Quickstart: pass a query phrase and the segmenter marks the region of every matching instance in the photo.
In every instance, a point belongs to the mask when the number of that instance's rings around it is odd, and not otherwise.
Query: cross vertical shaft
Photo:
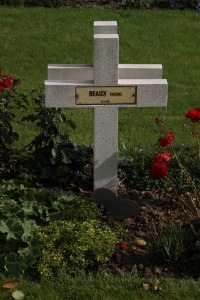
[[[117,194],[118,146],[118,107],[114,106],[102,106],[94,108],[94,190],[100,188],[106,188],[111,190]],[[119,52],[119,40],[117,32],[117,22],[94,22],[94,60],[93,58],[94,66],[94,86],[118,86],[118,74]]]

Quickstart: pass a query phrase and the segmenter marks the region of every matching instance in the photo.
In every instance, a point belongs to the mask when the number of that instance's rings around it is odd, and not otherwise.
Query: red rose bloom
[[[125,249],[128,247],[126,243],[125,242],[121,242],[120,245],[120,249],[124,250]]]
[[[156,118],[156,122],[158,123],[162,123],[162,119],[160,118]]]
[[[165,134],[165,136],[159,140],[160,146],[161,147],[165,147],[170,144],[174,141],[174,133],[172,132],[167,133],[169,134]]]
[[[12,84],[11,80],[9,79],[4,79],[3,82],[3,86],[6,88],[10,88]]]
[[[154,179],[160,179],[168,175],[168,169],[167,165],[160,162],[154,162],[154,163],[150,172],[151,177]]]
[[[200,120],[200,108],[194,108],[196,109],[191,109],[186,112],[185,117],[189,119],[194,123],[199,122]]]
[[[168,210],[166,210],[165,215],[166,217],[170,217],[171,216],[171,212],[168,208]]]
[[[171,157],[169,153],[167,152],[162,152],[158,154],[157,155],[155,159],[155,162],[165,163],[169,163],[171,159]]]

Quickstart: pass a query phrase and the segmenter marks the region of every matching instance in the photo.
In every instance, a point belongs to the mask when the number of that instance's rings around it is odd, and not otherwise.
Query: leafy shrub
[[[24,0],[0,0],[0,5],[5,5],[18,7],[19,6],[23,6],[24,4]]]
[[[33,122],[38,128],[39,132],[25,148],[24,151],[24,159],[21,163],[20,172],[19,176],[34,184],[37,182],[46,186],[64,186],[65,188],[80,187],[88,189],[92,187],[92,172],[87,172],[84,167],[89,163],[91,164],[93,153],[92,148],[80,145],[76,145],[69,141],[69,137],[66,133],[66,126],[69,126],[75,130],[75,124],[66,118],[61,109],[50,108],[50,109],[45,107],[45,102],[43,93],[40,91],[33,91],[31,100],[34,105],[34,109],[32,113],[22,118],[22,122]],[[65,133],[63,134],[59,127],[62,122],[65,126]]]
[[[63,217],[66,210],[73,206],[76,198],[73,194],[60,191],[58,192],[47,189],[36,189],[17,181],[7,181],[0,184],[0,240],[1,244],[0,253],[0,272],[4,272],[7,271],[9,275],[16,276],[22,275],[26,271],[31,268],[34,268],[37,260],[40,255],[41,242],[39,242],[35,235],[35,232],[40,225],[44,226],[55,220],[61,219]]]
[[[150,176],[150,172],[153,161],[152,154],[144,152],[139,153],[135,153],[132,155],[122,157],[119,159],[118,174],[120,182],[122,182],[129,188],[137,189],[142,191],[155,189],[164,192],[170,188],[179,193],[181,193],[184,191],[191,191],[191,185],[185,177],[176,161],[172,160],[170,163],[170,169],[167,177],[162,180],[153,180]],[[200,160],[193,152],[189,147],[185,147],[178,156],[191,175],[196,186],[200,188]],[[177,146],[177,152],[180,152],[180,150]]]
[[[38,275],[36,267],[40,258],[39,268],[39,272],[44,275],[49,275],[51,270],[57,272],[64,271],[66,254],[68,258],[66,270],[73,274],[75,271],[82,270],[98,262],[103,262],[113,253],[115,245],[118,240],[118,236],[122,236],[123,230],[120,224],[109,219],[107,224],[101,220],[102,212],[100,208],[94,203],[76,196],[70,192],[59,191],[43,188],[34,188],[19,181],[8,181],[0,183],[0,240],[1,244],[0,253],[0,272],[3,273],[6,271],[8,275],[17,277],[30,272],[36,276]],[[56,257],[54,258],[49,261],[50,257]],[[60,256],[60,261],[56,260]],[[49,271],[45,271],[47,266]]]
[[[140,8],[144,9],[148,8],[157,8],[166,9],[170,8],[175,9],[173,8],[182,9],[200,9],[199,1],[195,0],[120,0],[115,0],[114,7],[118,7],[131,8]],[[80,7],[88,6],[88,3],[91,4],[91,1],[83,0],[0,0],[0,5],[18,6],[35,7],[52,7],[57,8],[55,7],[76,6],[82,6]],[[104,5],[106,1],[96,0],[94,4]],[[112,6],[113,2],[111,0],[110,5]]]
[[[37,232],[37,236],[43,244],[42,255],[38,267],[41,276],[50,276],[59,273],[67,272],[69,274],[76,274],[83,271],[87,268],[94,267],[96,264],[105,262],[114,252],[116,244],[119,240],[116,233],[107,225],[103,224],[99,221],[95,220],[90,220],[79,223],[81,222],[59,221],[54,222],[48,226],[40,228]]]
[[[63,0],[47,0],[49,1],[45,0],[25,0],[25,6],[31,6],[48,7],[59,7],[63,6],[65,1]]]
[[[122,0],[122,6],[126,8],[151,8],[152,4],[153,4],[154,0]]]
[[[200,201],[200,194],[199,190],[200,184],[199,177],[195,178],[193,175],[193,170],[189,167],[185,166],[181,160],[180,153],[176,152],[176,150],[173,146],[174,138],[174,133],[172,132],[167,133],[165,129],[164,123],[161,118],[156,118],[156,123],[158,124],[161,136],[158,140],[158,152],[154,160],[150,173],[151,177],[155,180],[163,180],[163,177],[168,176],[170,165],[171,167],[171,161],[174,161],[178,167],[181,175],[184,180],[185,184],[184,189],[188,188],[192,193],[192,196],[187,200],[183,198],[181,207],[186,216],[186,211],[191,210],[198,220],[199,220],[200,216],[200,211],[199,207]],[[191,149],[192,155],[195,159],[195,175],[200,173],[200,168],[199,170],[200,162],[200,147],[199,134],[200,112],[200,106],[199,108],[190,109],[185,113],[185,117],[190,120],[188,123],[189,131],[193,136],[196,141],[196,147],[193,149]],[[176,193],[181,189],[178,187],[173,191]],[[195,232],[192,224],[190,222],[190,227]],[[173,173],[173,174],[176,179],[177,175]],[[165,151],[163,153],[163,147]]]
[[[169,9],[169,8],[173,9],[177,8],[178,9],[193,9],[197,8],[198,1],[194,0],[122,0],[122,6],[126,8],[154,8]]]
[[[24,99],[23,95],[15,91],[15,86],[19,84],[19,80],[10,75],[5,75],[1,73],[1,67],[0,69],[0,178],[7,178],[7,176],[13,176],[16,165],[17,159],[19,154],[17,150],[13,148],[13,143],[18,141],[19,137],[18,133],[14,130],[13,125],[13,121],[16,121],[16,116],[14,111],[18,109],[23,110],[26,105],[26,99]]]
[[[154,6],[160,8],[169,8],[176,9],[174,8],[181,9],[195,9],[197,1],[195,0],[163,0],[154,0]]]
[[[52,7],[56,8],[56,7],[73,6],[79,5],[83,6],[88,4],[87,1],[88,0],[24,0],[24,2],[25,6],[29,6],[29,7],[33,6],[46,7]]]
[[[59,186],[63,185],[67,188],[71,188],[76,186],[88,189],[92,187],[92,148],[76,145],[70,142],[69,137],[66,133],[66,125],[74,129],[75,125],[72,121],[68,120],[62,110],[54,108],[50,109],[45,107],[44,93],[40,90],[35,90],[28,96],[13,89],[12,88],[20,82],[11,75],[4,75],[0,73],[0,158],[0,179],[8,180],[14,178],[18,178],[35,185],[41,184],[47,186]],[[28,122],[37,127],[37,133],[27,145],[19,151],[12,145],[19,140],[19,134],[13,128],[13,123],[19,122],[16,116],[17,110],[24,114],[29,110],[29,103],[33,104],[33,113],[27,115],[21,118],[20,124]],[[65,127],[65,135],[60,129],[60,125],[63,123]],[[85,169],[89,162],[90,172]]]
[[[69,140],[69,136],[65,133],[64,137],[59,129],[60,122],[74,129],[75,128],[75,124],[66,118],[61,109],[54,108],[50,109],[45,107],[45,100],[43,92],[40,90],[33,90],[30,101],[32,102],[34,106],[33,113],[30,114],[22,118],[21,122],[31,122],[38,127],[38,133],[33,138],[31,142],[23,149],[25,154],[24,159],[21,163],[23,165],[20,172],[25,174],[29,174],[29,181],[33,182],[42,178],[48,178],[55,175],[54,170],[52,170],[52,161],[54,149],[59,139]]]

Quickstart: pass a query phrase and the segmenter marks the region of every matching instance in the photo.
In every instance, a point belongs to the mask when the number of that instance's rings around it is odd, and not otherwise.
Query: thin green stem
[[[199,204],[200,196],[200,194],[194,183],[194,182],[191,177],[188,173],[186,169],[181,163],[172,145],[171,148],[171,149],[176,160],[180,168],[186,179],[189,184],[190,182],[190,184],[192,188],[198,204]],[[197,207],[197,206],[192,198],[190,200],[196,212],[198,217],[200,218],[200,213],[198,208]]]

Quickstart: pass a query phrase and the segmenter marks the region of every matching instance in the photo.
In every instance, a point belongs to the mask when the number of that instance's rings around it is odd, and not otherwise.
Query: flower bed
[[[184,165],[179,154],[174,147],[175,133],[166,131],[164,125],[164,120],[157,118],[156,123],[160,131],[155,158],[149,157],[146,166],[144,157],[141,161],[144,173],[134,167],[134,160],[126,157],[121,167],[120,180],[124,183],[120,185],[119,196],[137,201],[140,207],[140,213],[135,218],[125,218],[120,222],[115,222],[108,212],[98,207],[88,199],[92,192],[92,149],[75,145],[69,141],[64,142],[58,128],[58,119],[70,127],[74,126],[59,109],[45,109],[44,104],[44,97],[38,92],[33,92],[33,98],[36,108],[32,114],[26,114],[28,103],[26,96],[16,92],[15,87],[21,82],[10,75],[5,75],[0,72],[0,85],[1,145],[0,172],[1,176],[0,189],[0,237],[1,241],[0,266],[0,271],[16,277],[26,274],[33,271],[34,276],[55,274],[66,269],[69,273],[84,272],[122,274],[127,273],[144,276],[159,275],[199,277],[200,234],[199,230],[200,204],[199,184],[200,162],[200,145],[199,140],[200,108],[189,109],[185,114],[192,133],[197,143],[197,147],[191,151],[196,169]],[[22,122],[35,122],[40,130],[29,144],[19,151],[14,147],[14,143],[18,138],[18,133],[13,129],[14,109],[23,109],[26,115],[22,117]],[[144,181],[146,181],[146,188],[144,191]],[[138,183],[137,189],[132,187]],[[62,242],[64,236],[65,243]]]

